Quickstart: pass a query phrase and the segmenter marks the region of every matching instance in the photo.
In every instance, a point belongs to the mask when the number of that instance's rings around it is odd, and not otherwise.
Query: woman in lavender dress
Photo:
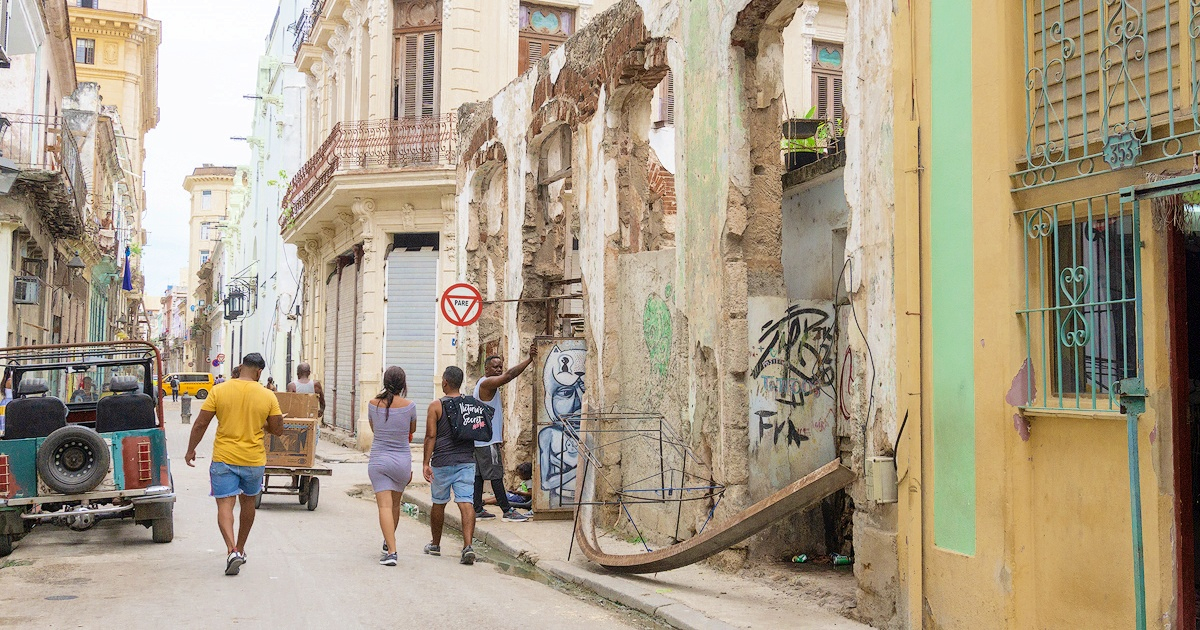
[[[402,493],[412,477],[410,442],[416,429],[416,404],[407,399],[406,375],[402,368],[393,366],[385,371],[383,381],[384,390],[369,403],[368,416],[374,435],[368,467],[368,474],[377,501],[379,520],[385,542],[380,564],[394,567],[397,563],[395,534],[401,513]]]

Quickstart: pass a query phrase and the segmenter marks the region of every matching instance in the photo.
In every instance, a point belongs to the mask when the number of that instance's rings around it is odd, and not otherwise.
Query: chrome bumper
[[[86,493],[75,495],[49,495],[12,499],[0,499],[0,508],[31,506],[52,503],[88,502],[107,499],[124,499],[136,502],[145,501],[175,501],[175,495],[169,486],[154,486],[144,489],[121,490]]]

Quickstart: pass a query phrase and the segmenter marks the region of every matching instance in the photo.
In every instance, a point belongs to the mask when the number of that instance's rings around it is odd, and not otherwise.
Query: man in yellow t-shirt
[[[280,436],[283,431],[282,413],[276,395],[258,382],[266,362],[258,352],[244,356],[238,377],[214,387],[206,399],[193,426],[185,459],[187,465],[194,467],[195,451],[213,418],[217,418],[217,427],[210,470],[211,493],[217,502],[218,525],[228,550],[225,575],[237,575],[246,561],[245,545],[255,518],[255,498],[261,492],[266,463],[265,432]],[[240,504],[239,529],[235,540],[233,528],[234,503]]]

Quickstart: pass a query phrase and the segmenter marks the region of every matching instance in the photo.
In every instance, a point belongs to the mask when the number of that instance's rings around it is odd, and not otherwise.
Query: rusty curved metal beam
[[[580,505],[575,540],[588,559],[614,572],[639,574],[660,572],[683,567],[708,558],[757,533],[787,515],[806,508],[850,484],[856,475],[838,461],[834,460],[748,508],[734,517],[686,541],[652,552],[632,554],[608,554],[601,549],[595,534],[592,505]],[[582,495],[584,503],[590,502],[594,496],[595,488],[594,475],[587,475],[585,458]]]

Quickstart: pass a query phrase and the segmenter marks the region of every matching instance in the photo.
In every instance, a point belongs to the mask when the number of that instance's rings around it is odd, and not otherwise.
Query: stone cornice
[[[160,29],[160,22],[134,14],[88,10],[78,10],[72,9],[69,18],[71,30],[74,35],[87,34],[126,38],[141,44],[147,37],[157,40]]]

